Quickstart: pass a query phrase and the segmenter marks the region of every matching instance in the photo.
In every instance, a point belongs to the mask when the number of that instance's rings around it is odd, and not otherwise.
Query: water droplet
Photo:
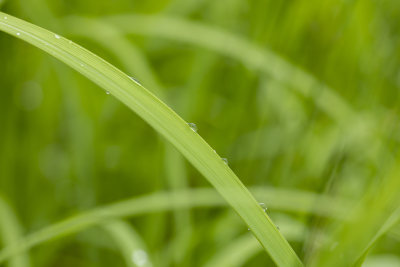
[[[148,261],[148,256],[146,252],[143,250],[140,249],[133,251],[131,256],[132,262],[138,266],[144,266]]]
[[[227,158],[221,158],[224,162],[227,166],[229,163]]]
[[[279,231],[280,230],[279,226],[276,225],[276,227]]]
[[[131,76],[129,76],[130,78],[131,79],[136,83],[140,85],[142,84],[135,78]]]
[[[110,92],[109,91],[105,91],[107,95],[110,95]]]
[[[267,209],[268,209],[266,205],[264,204],[266,203],[261,203],[263,202],[259,203],[259,204],[265,213],[266,211],[267,213]]]
[[[7,16],[4,16],[4,19],[7,20],[8,19]]]
[[[198,130],[198,128],[196,124],[194,123],[188,123],[189,127],[195,132],[199,131]]]
[[[216,150],[213,150],[214,153],[217,154]]]
[[[21,33],[17,32],[16,35],[20,36],[20,34]]]
[[[58,35],[56,34],[55,34],[55,38],[58,39],[62,38]]]
[[[250,231],[250,228],[246,229],[249,231]]]

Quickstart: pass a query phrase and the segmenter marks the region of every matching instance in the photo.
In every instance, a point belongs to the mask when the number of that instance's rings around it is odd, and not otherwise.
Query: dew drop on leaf
[[[138,84],[141,85],[141,83],[135,78],[131,76],[128,77]]]
[[[198,128],[196,124],[194,123],[188,123],[189,127],[195,132],[199,131],[198,130]]]
[[[267,213],[267,209],[268,209],[265,204],[265,203],[262,202],[260,203],[259,204],[265,213],[266,211]]]

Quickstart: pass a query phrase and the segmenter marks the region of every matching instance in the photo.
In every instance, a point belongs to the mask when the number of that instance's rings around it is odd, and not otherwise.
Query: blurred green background
[[[400,33],[400,2],[396,0],[306,0],[149,0],[145,1],[129,0],[2,0],[0,4],[1,10],[68,37],[114,64],[157,95],[187,121],[196,123],[199,133],[229,164],[246,186],[275,189],[285,188],[297,192],[306,191],[348,200],[357,200],[379,187],[387,172],[396,165],[396,156],[399,145]],[[86,210],[125,199],[157,192],[172,192],[211,185],[152,129],[126,107],[78,73],[39,50],[2,32],[0,42],[0,195],[20,224],[24,235]],[[151,213],[117,221],[109,227],[98,226],[42,244],[30,251],[29,257],[13,266],[216,266],[274,266],[268,256],[263,252],[234,211],[225,207],[189,208]],[[318,246],[318,233],[333,221],[307,212],[294,200],[290,211],[269,207],[268,212],[303,260],[309,260]],[[390,232],[376,244],[364,266],[400,266],[400,230]],[[116,231],[129,240],[129,233],[142,242],[130,257],[122,255]],[[137,19],[119,20],[120,16],[129,14]],[[232,263],[216,263],[219,257]],[[285,201],[285,193],[281,198],[270,201]],[[0,238],[0,244],[5,245],[7,240]]]

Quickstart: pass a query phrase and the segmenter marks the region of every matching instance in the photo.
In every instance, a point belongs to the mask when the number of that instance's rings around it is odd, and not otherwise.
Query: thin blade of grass
[[[252,236],[246,234],[238,238],[229,244],[229,246],[220,251],[211,259],[203,267],[232,267],[241,266],[250,258],[256,254],[260,251],[260,246]]]
[[[362,138],[369,143],[375,142],[377,147],[383,147],[381,138],[386,134],[384,129],[379,124],[379,120],[375,114],[357,114],[351,105],[347,102],[330,87],[312,75],[265,47],[261,47],[241,37],[228,32],[199,23],[193,22],[180,18],[175,18],[163,16],[128,14],[130,15],[117,15],[101,19],[97,19],[75,16],[65,18],[62,23],[68,34],[84,35],[85,29],[78,26],[84,24],[93,29],[102,25],[112,28],[118,28],[119,34],[136,34],[164,38],[175,41],[188,43],[197,46],[201,46],[216,52],[221,55],[232,57],[252,69],[258,70],[262,73],[272,77],[281,83],[303,95],[312,99],[316,105],[339,124],[341,129],[350,132],[342,135],[346,138],[352,137],[358,139]],[[376,163],[376,153],[370,156]],[[388,150],[382,153],[388,154]]]
[[[149,267],[153,266],[147,252],[143,241],[137,232],[127,223],[123,221],[119,220],[112,220],[101,225],[101,228],[105,230],[112,238],[122,253],[127,267]]]
[[[111,24],[100,21],[93,21],[89,23],[82,24],[79,28],[72,29],[66,28],[67,31],[71,30],[71,32],[66,32],[66,34],[76,36],[82,38],[91,39],[114,54],[122,64],[123,68],[129,73],[135,74],[137,79],[144,82],[144,85],[148,85],[150,89],[154,93],[164,101],[165,98],[162,86],[151,68],[150,64],[141,51],[120,32],[117,27],[115,27]],[[110,38],[114,41],[109,42]]]
[[[101,223],[106,220],[130,216],[134,216],[163,211],[200,207],[220,207],[228,205],[214,190],[203,188],[201,189],[196,189],[164,193],[160,192],[130,199],[90,210],[52,225],[30,234],[23,239],[17,244],[6,248],[0,252],[0,263],[13,256],[40,244],[60,237],[81,231],[90,227]],[[266,204],[270,210],[277,210],[306,213],[322,216],[330,216],[341,219],[350,203],[346,201],[295,190],[280,190],[269,188],[254,188],[252,191],[258,199]]]
[[[241,236],[234,239],[235,240],[224,246],[224,245],[221,246],[221,250],[217,251],[213,256],[203,267],[236,267],[243,266],[253,257],[262,251],[262,248],[252,236],[248,234],[245,234]],[[275,220],[279,226],[280,230],[288,240],[302,241],[305,235],[304,233],[308,231],[305,225],[295,221],[288,217],[279,219],[275,218]]]
[[[398,177],[399,170],[398,167],[398,161],[396,161],[393,168],[387,172],[386,176],[380,183],[370,187],[364,198],[358,204],[355,208],[349,211],[349,220],[330,229],[329,237],[318,250],[316,254],[311,261],[310,266],[359,266],[362,262],[372,244],[384,233],[388,231],[392,226],[398,222],[400,198],[398,192],[400,184]]]
[[[0,235],[2,242],[6,246],[11,246],[17,243],[21,239],[22,235],[21,225],[18,220],[10,206],[0,197]],[[23,253],[15,256],[10,260],[9,267],[29,267],[30,265],[29,257],[27,253]]]
[[[114,27],[110,24],[99,21],[93,21],[93,23],[88,23],[68,34],[72,34],[82,38],[89,38],[110,51],[122,64],[127,73],[135,73],[139,79],[143,84],[155,89],[154,92],[162,99],[167,99],[164,95],[165,90],[159,82],[148,61],[144,54],[131,42]],[[186,187],[186,171],[184,159],[180,153],[169,143],[165,143],[165,168],[166,178],[169,188],[174,189],[182,189]],[[179,235],[184,233],[185,237],[191,237],[185,232],[179,230],[190,226],[190,215],[189,211],[183,210],[174,211],[176,229],[175,234]],[[183,257],[188,246],[184,245],[172,252],[175,262],[179,262]],[[188,240],[184,240],[177,238],[184,243],[188,243]],[[109,42],[107,38],[112,38],[114,42]]]
[[[177,148],[208,180],[244,220],[273,260],[279,266],[302,266],[301,262],[291,247],[259,205],[251,194],[227,165],[199,135],[191,129],[183,119],[150,92],[128,76],[104,60],[78,45],[58,35],[37,26],[4,13],[0,12],[0,30],[17,37],[47,52],[81,73],[125,104],[136,113]]]
[[[209,27],[200,23],[192,22],[185,19],[154,15],[138,15],[129,14],[127,15],[117,15],[104,18],[104,21],[113,24],[122,32],[128,34],[138,34],[165,38],[204,47],[217,52],[223,55],[237,59],[245,65],[252,69],[258,70],[290,86],[295,90],[307,97],[313,98],[317,106],[336,120],[342,122],[346,120],[354,114],[350,106],[331,88],[319,81],[314,77],[299,67],[295,66],[266,48],[255,45],[245,39],[216,28]],[[73,33],[81,23],[96,23],[97,19],[86,18],[84,17],[73,16],[65,18],[64,25]]]
[[[397,208],[392,214],[386,221],[375,235],[366,246],[363,250],[362,254],[358,259],[354,267],[358,267],[362,265],[366,258],[370,250],[373,246],[380,238],[386,234],[396,225],[400,222],[400,208]]]

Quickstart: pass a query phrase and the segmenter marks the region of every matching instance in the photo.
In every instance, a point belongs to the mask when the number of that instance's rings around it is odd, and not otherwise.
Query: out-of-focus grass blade
[[[251,235],[246,234],[242,236],[230,243],[227,247],[220,251],[208,262],[203,267],[228,267],[241,266],[250,258],[260,251],[260,245],[254,239]]]
[[[302,94],[308,97],[314,98],[315,104],[336,120],[342,122],[350,117],[354,114],[349,105],[338,95],[332,89],[325,85],[303,70],[294,66],[271,51],[263,47],[259,47],[244,39],[219,29],[208,27],[199,23],[189,21],[182,19],[167,17],[147,15],[118,15],[105,18],[104,20],[116,26],[122,32],[129,34],[139,34],[166,38],[205,47],[227,56],[237,59],[250,68],[258,70],[280,81],[289,85]],[[96,23],[97,19],[93,19],[73,16],[65,19],[65,27],[68,27],[70,31],[74,32],[82,24],[87,24]]]
[[[67,32],[68,35],[72,35],[93,40],[103,47],[107,48],[122,64],[127,73],[135,73],[142,84],[147,85],[162,99],[166,99],[164,95],[164,89],[158,80],[145,56],[133,43],[129,41],[127,37],[118,31],[118,29],[109,23],[106,23],[99,20],[97,21],[92,20],[91,23],[86,23],[78,28],[68,28],[72,32]],[[181,154],[168,143],[165,143],[165,175],[169,188],[173,189],[182,189],[186,187],[186,172],[184,159]],[[190,236],[187,231],[181,231],[181,229],[187,229],[190,225],[190,216],[189,211],[181,210],[175,210],[176,234],[181,234],[189,238]],[[174,260],[178,262],[182,259],[185,252],[189,247],[185,244],[172,252]],[[182,237],[177,239],[184,243],[188,243],[187,239]],[[113,42],[108,42],[109,38],[112,38]],[[187,102],[194,102],[193,100]]]
[[[126,71],[135,74],[135,78],[140,80],[141,82],[144,81],[144,85],[148,85],[151,91],[164,101],[165,98],[163,89],[156,76],[153,72],[148,61],[136,46],[131,42],[115,27],[109,23],[103,22],[99,20],[95,21],[93,20],[88,23],[83,24],[78,28],[66,28],[66,34],[93,40],[103,47],[107,49],[117,57]],[[111,38],[114,42],[108,42]]]
[[[173,191],[185,190],[188,186],[187,181],[187,173],[184,160],[182,156],[170,145],[166,143],[165,148],[165,161],[164,165],[166,177],[168,182],[168,187]],[[173,260],[176,262],[180,262],[184,256],[187,249],[188,249],[190,241],[191,221],[190,210],[179,210],[174,212],[174,229],[175,227],[174,235],[179,235],[182,237],[175,239],[181,241],[183,245],[178,249],[172,251],[173,255]],[[186,203],[189,200],[184,200]],[[182,231],[183,228],[186,231]]]
[[[232,242],[225,246],[212,257],[203,267],[236,267],[243,266],[250,259],[262,251],[262,248],[251,235],[245,234],[236,239]],[[288,240],[302,241],[304,237],[304,234],[307,230],[304,224],[295,221],[288,218],[283,219],[278,219],[274,218],[281,231]]]
[[[125,260],[126,266],[133,267],[150,267],[154,265],[151,262],[148,254],[145,247],[144,243],[136,231],[127,223],[123,221],[119,220],[112,220],[101,225],[101,226],[112,238],[115,242],[119,249],[122,253]]]
[[[392,214],[383,225],[375,235],[364,249],[362,254],[357,261],[355,266],[361,266],[363,263],[373,245],[383,236],[389,232],[392,228],[400,222],[400,208],[397,208]]]
[[[235,210],[246,223],[277,265],[282,266],[302,266],[301,262],[293,250],[254,198],[228,166],[200,136],[188,126],[188,124],[166,105],[151,93],[131,78],[104,60],[78,45],[58,35],[37,26],[4,13],[0,12],[0,29],[29,43],[49,53],[81,73],[118,99],[134,111],[177,148],[208,180]]]
[[[354,209],[349,211],[350,217],[348,221],[335,227],[330,231],[329,236],[313,258],[310,266],[359,266],[364,259],[368,250],[375,241],[383,234],[389,230],[392,226],[398,222],[400,198],[398,191],[400,185],[398,162],[393,162],[394,167],[385,175],[386,177],[378,184],[371,187],[362,200]]]
[[[21,239],[22,235],[21,225],[20,224],[14,213],[7,203],[0,197],[0,238],[5,246],[11,246],[17,243]],[[30,267],[30,262],[27,253],[23,253],[15,256],[10,260],[9,267]]]
[[[398,255],[388,254],[382,254],[380,255],[374,255],[373,257],[369,257],[365,262],[363,265],[363,267],[399,267],[400,265],[400,257],[396,256]]]
[[[85,30],[78,25],[86,25],[90,28],[96,29],[101,25],[112,24],[120,34],[137,34],[165,38],[176,41],[189,43],[197,46],[201,46],[226,56],[232,57],[252,69],[258,70],[295,90],[306,97],[312,98],[317,107],[335,120],[345,132],[346,140],[354,138],[358,140],[362,139],[367,143],[372,143],[371,147],[383,147],[379,138],[387,133],[377,126],[379,122],[376,118],[376,114],[365,114],[361,116],[354,111],[351,105],[342,98],[331,88],[298,66],[292,64],[266,47],[261,47],[241,37],[217,28],[179,18],[149,15],[136,15],[131,14],[107,17],[101,20],[75,16],[68,17],[63,20],[63,24],[68,33],[82,35]]]
[[[9,246],[0,252],[0,263],[14,255],[35,246],[61,236],[78,232],[109,219],[113,219],[121,217],[138,215],[170,210],[199,207],[215,207],[224,206],[227,204],[213,189],[195,189],[169,193],[164,193],[160,192],[119,202],[95,209],[67,219],[26,236],[22,241],[13,246]],[[280,210],[313,214],[341,219],[350,203],[343,200],[331,198],[310,193],[293,190],[282,190],[263,188],[255,188],[253,191],[258,199],[266,204],[270,210]]]

